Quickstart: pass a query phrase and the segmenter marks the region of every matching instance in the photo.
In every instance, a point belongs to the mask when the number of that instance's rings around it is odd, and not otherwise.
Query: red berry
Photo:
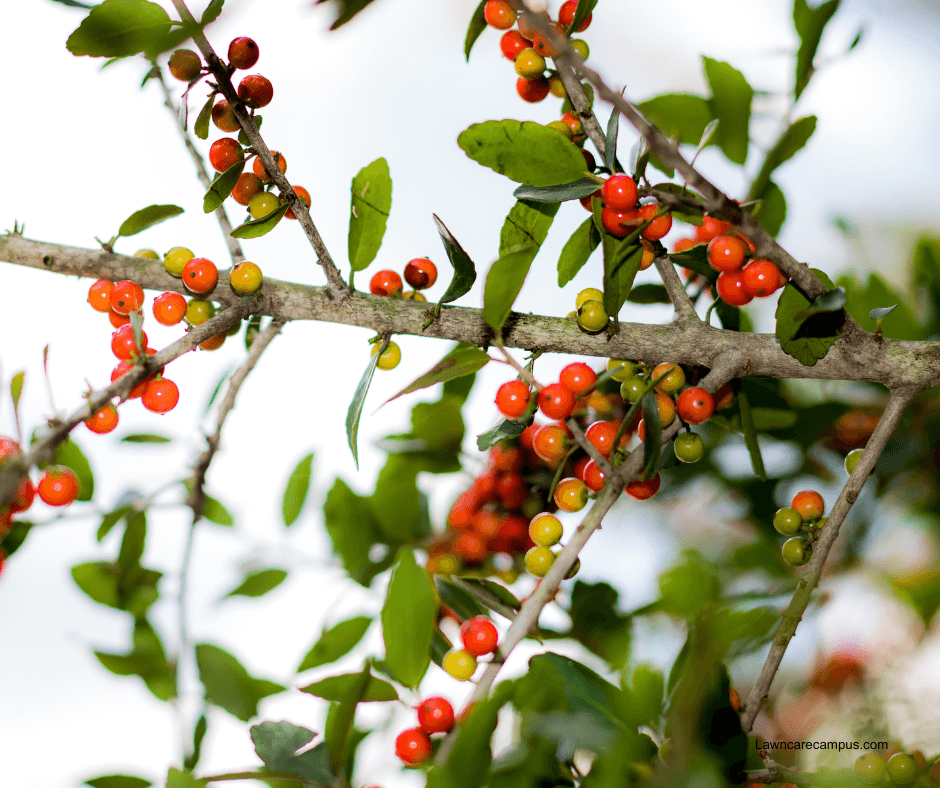
[[[517,30],[509,30],[502,36],[500,44],[503,55],[509,60],[514,61],[517,55],[522,51],[532,46],[531,42],[523,37]]]
[[[640,500],[645,500],[656,494],[660,488],[661,484],[661,478],[658,472],[653,478],[645,480],[635,480],[628,483],[625,490],[631,497]]]
[[[10,503],[10,514],[24,512],[30,508],[35,498],[36,490],[31,480],[28,476],[24,476],[18,487],[16,496]],[[0,531],[0,536],[2,536],[2,531]]]
[[[213,262],[205,258],[194,258],[184,265],[182,273],[182,281],[186,288],[193,293],[202,294],[208,293],[216,286],[218,279],[218,270]]]
[[[87,428],[93,432],[99,434],[109,433],[115,429],[119,420],[117,409],[113,404],[109,403],[98,410],[88,419],[84,422]]]
[[[632,209],[637,201],[637,188],[636,183],[631,176],[624,174],[616,174],[606,180],[602,188],[603,199],[606,205],[616,210],[625,210]]]
[[[646,239],[652,241],[661,239],[671,230],[672,224],[672,217],[670,213],[667,213],[657,216],[660,206],[655,203],[640,206],[639,213],[640,217],[644,222],[648,220],[652,219],[649,225],[641,232],[641,236]]]
[[[531,103],[538,103],[545,99],[549,92],[549,81],[543,77],[540,77],[529,80],[521,77],[517,80],[516,87],[518,95],[525,101]]]
[[[114,284],[111,290],[110,297],[110,306],[112,310],[122,315],[128,315],[132,312],[138,311],[142,307],[144,299],[143,289],[135,282],[128,280],[123,280]]]
[[[238,203],[247,207],[251,200],[254,196],[262,191],[263,186],[260,178],[252,172],[241,174],[231,194],[232,198]]]
[[[514,446],[498,443],[491,448],[490,453],[490,463],[495,470],[506,473],[517,473],[522,470],[523,462],[523,457],[521,451]]]
[[[407,262],[404,272],[405,281],[416,290],[427,289],[435,284],[437,277],[437,269],[434,263],[426,258],[417,258]]]
[[[113,310],[109,310],[109,321],[114,328],[120,328],[121,326],[129,324],[130,320],[129,315],[123,315],[118,313]]]
[[[817,519],[821,517],[825,510],[825,504],[823,498],[818,492],[811,490],[804,490],[797,493],[793,498],[790,506],[800,514],[804,522]]]
[[[468,563],[475,564],[481,563],[485,559],[487,552],[485,540],[477,533],[470,531],[464,531],[454,542],[454,552]]]
[[[51,506],[65,506],[74,501],[79,492],[79,481],[77,475],[70,469],[64,466],[52,466],[46,469],[38,484],[36,491],[42,501]]]
[[[562,458],[568,450],[569,440],[566,432],[561,426],[554,424],[539,426],[533,437],[533,450],[537,456],[549,464],[553,464]]]
[[[702,242],[709,242],[714,238],[725,233],[730,229],[730,225],[723,221],[713,217],[705,216],[701,226],[696,227],[695,234],[697,241]]]
[[[477,511],[471,524],[471,528],[479,535],[488,539],[494,537],[498,534],[502,516],[497,511],[488,508]]]
[[[502,30],[507,30],[515,24],[517,15],[515,9],[505,0],[488,0],[484,8],[484,17],[487,24],[492,27]]]
[[[743,270],[743,279],[745,292],[753,297],[765,297],[770,295],[781,286],[781,277],[780,272],[776,265],[767,259],[757,259],[748,264]]]
[[[622,238],[630,234],[635,228],[641,224],[643,220],[641,219],[638,211],[632,208],[622,210],[614,208],[607,204],[603,209],[602,214],[602,221],[607,231],[612,235]]]
[[[474,656],[479,656],[492,653],[496,650],[498,642],[498,632],[495,626],[487,616],[476,616],[464,622],[460,629],[461,639],[465,649]]]
[[[202,63],[198,54],[192,50],[184,49],[176,49],[170,57],[168,65],[171,73],[177,80],[188,82],[195,80],[199,75],[202,67]]]
[[[685,390],[679,394],[677,402],[677,410],[681,419],[688,424],[699,424],[708,420],[714,412],[715,404],[712,395],[704,389],[697,387],[693,387]]]
[[[250,37],[239,37],[231,40],[228,50],[228,58],[230,65],[237,69],[247,69],[253,67],[259,59],[259,49],[257,44]]]
[[[370,282],[370,291],[373,295],[388,296],[393,296],[401,293],[403,285],[401,278],[397,272],[388,269],[384,269],[374,274]]]
[[[428,734],[449,732],[454,724],[454,710],[450,702],[441,697],[428,698],[418,705],[417,710],[418,721],[421,728]]]
[[[589,460],[583,470],[583,474],[582,478],[588,488],[594,492],[600,491],[603,487],[605,483],[605,474],[593,460]]]
[[[236,132],[240,130],[240,126],[233,107],[224,99],[220,99],[213,107],[211,111],[211,118],[216,127],[222,131],[228,133]]]
[[[530,400],[530,391],[528,385],[520,380],[513,380],[502,384],[497,391],[495,402],[500,413],[508,419],[516,419],[523,415],[528,408]]]
[[[507,473],[498,478],[496,486],[498,498],[501,504],[508,510],[515,510],[521,507],[529,494],[528,489],[522,476],[518,473]]]
[[[596,167],[596,162],[593,155],[589,151],[582,148],[581,151],[582,155],[585,160],[586,167],[589,172],[593,172]]]
[[[432,752],[432,745],[428,735],[422,728],[417,727],[403,731],[396,739],[395,750],[397,755],[406,765],[416,765],[428,760]]]
[[[171,410],[177,405],[179,398],[179,390],[175,383],[165,378],[148,381],[141,397],[143,406],[154,413],[165,413]]]
[[[111,374],[111,382],[114,383],[122,376],[131,370],[135,368],[135,365],[129,361],[121,361],[113,370]],[[129,399],[140,397],[146,387],[147,380],[135,384],[131,389],[128,395]]]
[[[11,438],[3,436],[0,436],[0,461],[12,456],[15,456],[21,453],[21,449],[19,444]]]
[[[209,157],[210,163],[215,170],[219,172],[224,172],[238,162],[243,161],[244,157],[244,152],[240,144],[232,138],[224,137],[212,143],[210,147]]]
[[[532,48],[542,56],[551,58],[556,56],[565,43],[566,39],[565,30],[557,23],[551,21],[548,25],[548,34],[544,33],[540,30],[536,32],[532,40]]]
[[[174,292],[165,292],[155,298],[153,305],[153,313],[156,320],[161,324],[167,326],[177,325],[185,316],[187,305],[185,298],[181,294]]]
[[[619,426],[613,422],[605,421],[597,421],[590,425],[585,434],[589,442],[605,457],[609,457],[613,447],[613,443]]]
[[[258,176],[263,183],[268,183],[271,179],[260,157],[256,157],[253,163],[252,167],[254,174]],[[286,173],[287,164],[286,159],[281,153],[272,150],[270,152],[278,167],[282,173]]]
[[[104,279],[99,279],[90,286],[88,293],[88,302],[96,311],[105,312],[109,312],[111,308],[110,301],[110,295],[114,284],[110,280]]]
[[[722,235],[714,238],[709,242],[707,251],[708,261],[712,268],[720,272],[726,272],[737,271],[743,266],[746,255],[745,245],[740,239],[734,236]]]
[[[719,274],[715,284],[715,288],[719,297],[729,305],[738,307],[748,304],[752,299],[752,295],[745,289],[743,271],[732,271]]]
[[[303,186],[292,186],[295,193],[301,202],[309,209],[311,202],[311,198],[309,193]],[[287,210],[285,216],[289,219],[295,219],[297,218],[292,207]],[[282,202],[287,199],[282,195],[278,198]]]
[[[147,336],[145,332],[141,332],[142,336],[143,347],[138,347],[135,341],[132,325],[128,324],[123,326],[113,333],[111,344],[112,351],[117,358],[121,360],[129,360],[136,356],[141,355],[143,351],[147,346]]]
[[[597,376],[593,369],[583,362],[574,362],[564,367],[561,371],[559,378],[559,382],[573,393],[576,397],[580,396],[595,384]]]
[[[577,0],[568,0],[560,7],[558,15],[559,21],[565,28],[569,28],[573,21],[577,4]],[[575,32],[583,32],[590,24],[592,19],[592,15],[590,12]]]
[[[561,383],[555,383],[544,387],[539,393],[538,400],[540,410],[549,418],[563,420],[569,418],[575,403],[575,396],[573,392]]]
[[[256,74],[245,76],[240,82],[237,90],[238,96],[251,106],[258,108],[263,107],[270,103],[273,97],[273,84],[263,76]]]

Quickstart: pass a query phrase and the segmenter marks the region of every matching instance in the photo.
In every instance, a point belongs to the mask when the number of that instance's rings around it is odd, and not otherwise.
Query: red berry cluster
[[[441,697],[431,697],[421,702],[416,708],[419,726],[404,731],[396,737],[395,752],[404,763],[410,766],[417,765],[427,760],[431,756],[432,750],[431,734],[446,734],[453,728],[455,720],[454,709],[450,702]]]
[[[402,276],[390,269],[384,269],[375,273],[370,280],[370,291],[373,295],[399,297],[420,301],[426,301],[425,296],[418,291],[430,288],[435,284],[438,274],[436,266],[429,258],[415,258],[407,263],[404,270],[404,281],[414,289],[407,293],[403,293],[403,283]]]
[[[638,192],[636,182],[631,175],[619,173],[608,178],[600,190],[579,200],[588,212],[592,210],[592,198],[597,197],[603,201],[602,221],[607,232],[617,237],[623,238],[635,231],[639,226],[646,225],[640,234],[641,238],[650,241],[660,240],[668,234],[672,227],[672,216],[655,201],[638,204]],[[652,256],[646,266],[652,263]]]

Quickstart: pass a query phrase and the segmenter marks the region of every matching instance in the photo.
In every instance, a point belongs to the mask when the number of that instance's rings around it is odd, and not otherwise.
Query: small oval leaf
[[[168,437],[156,434],[146,433],[133,433],[122,437],[120,442],[137,443],[160,444],[170,443],[172,439]]]
[[[871,319],[881,322],[899,305],[895,304],[889,307],[872,309],[869,314],[870,319]]]
[[[208,139],[209,125],[211,117],[211,112],[215,102],[215,93],[210,95],[200,111],[194,124],[193,130],[196,137],[203,140]]]
[[[379,158],[365,167],[353,178],[351,186],[351,206],[348,241],[348,253],[352,271],[362,271],[375,259],[383,240],[392,201],[392,183],[387,162],[384,158]]]
[[[447,255],[454,269],[454,276],[444,295],[439,302],[438,309],[444,304],[452,302],[469,292],[477,276],[475,264],[436,214],[432,214]]]
[[[251,597],[253,598],[262,596],[277,587],[287,578],[288,574],[284,569],[263,569],[247,575],[241,583],[226,594],[223,599],[239,596]]]
[[[313,453],[309,453],[295,466],[288,480],[282,499],[282,514],[285,525],[290,526],[297,520],[302,510],[310,488],[313,457]]]
[[[298,673],[336,661],[347,654],[359,643],[371,624],[372,619],[365,616],[358,616],[338,623],[329,629],[323,631],[319,639],[311,648],[305,656],[297,669]]]
[[[205,213],[210,213],[223,204],[224,200],[229,197],[245,167],[245,160],[237,162],[226,170],[215,177],[204,197],[203,209]]]
[[[387,663],[394,676],[403,684],[415,688],[425,674],[430,662],[429,652],[438,606],[428,571],[417,564],[411,549],[402,549],[393,570],[381,616]]]
[[[262,236],[273,230],[290,208],[290,203],[284,203],[267,216],[246,222],[233,230],[230,235],[236,238],[253,238]]]
[[[526,199],[538,202],[559,202],[568,201],[591,195],[601,187],[593,178],[584,177],[568,183],[544,187],[537,187],[526,185],[521,185],[514,190],[513,196],[519,199]]]
[[[164,205],[152,205],[135,212],[123,222],[118,231],[118,236],[127,237],[134,235],[152,226],[183,213],[184,209],[175,205],[168,204]]]
[[[465,40],[464,51],[467,63],[469,60],[470,53],[474,44],[481,34],[487,28],[487,24],[484,13],[488,0],[481,0],[474,12],[469,24]]]

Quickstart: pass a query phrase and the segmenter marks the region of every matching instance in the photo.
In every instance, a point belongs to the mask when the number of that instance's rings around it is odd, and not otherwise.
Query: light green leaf
[[[248,221],[237,227],[229,234],[233,237],[243,239],[261,237],[274,229],[286,213],[290,208],[290,203],[285,202],[265,217]]]
[[[205,195],[203,207],[205,213],[210,213],[219,207],[228,198],[235,187],[245,167],[246,162],[242,159],[231,166],[223,172],[216,175]]]
[[[220,501],[210,496],[206,496],[205,505],[203,511],[203,517],[213,523],[225,526],[234,526],[234,519],[232,515]]]
[[[74,56],[119,57],[136,54],[150,48],[171,30],[170,19],[165,10],[155,3],[144,0],[106,0],[94,7],[80,25],[68,38],[65,46]]]
[[[305,656],[297,669],[298,673],[336,661],[347,654],[359,643],[371,624],[372,619],[365,616],[358,616],[338,623],[329,629],[323,631],[320,637]]]
[[[297,520],[302,510],[310,488],[312,471],[313,453],[309,453],[295,466],[288,480],[282,499],[282,514],[285,525],[290,526]]]
[[[193,132],[197,138],[204,140],[208,138],[210,119],[211,121],[211,112],[215,102],[216,98],[215,94],[211,94],[201,109],[197,117],[193,127]]]
[[[118,236],[126,237],[135,235],[150,227],[183,213],[184,209],[178,206],[168,204],[164,205],[152,205],[135,212],[123,222],[118,231]]]
[[[429,370],[386,401],[386,404],[403,395],[444,382],[475,373],[489,362],[490,358],[484,351],[473,345],[461,343],[454,348],[442,359]]]
[[[753,91],[743,74],[727,63],[703,57],[704,69],[713,95],[709,101],[712,112],[719,121],[714,139],[731,162],[743,165],[747,157],[749,138],[749,124]]]
[[[248,574],[241,583],[226,594],[223,599],[230,598],[236,596],[242,596],[255,598],[264,595],[278,586],[287,578],[288,574],[284,569],[265,569]]]
[[[700,141],[707,126],[715,117],[708,100],[691,94],[664,94],[650,99],[638,105],[639,109],[648,120],[654,124],[667,136],[677,138],[682,143],[694,145]]]
[[[522,287],[538,247],[529,243],[507,252],[492,265],[487,275],[485,285],[483,315],[488,325],[497,331],[510,314],[512,306]]]
[[[392,183],[387,162],[384,158],[380,158],[365,167],[353,178],[351,186],[351,208],[348,241],[348,253],[352,271],[363,271],[375,258],[380,248],[384,235],[392,201]]]
[[[794,98],[798,99],[813,75],[813,62],[825,27],[839,7],[839,0],[829,0],[816,8],[811,8],[805,0],[794,0],[793,11],[794,24],[801,41],[797,54],[794,87]]]
[[[240,720],[246,722],[256,715],[258,702],[265,697],[285,690],[282,685],[252,677],[235,657],[217,646],[203,643],[196,645],[195,651],[200,680],[205,687],[207,700],[225,710]]]
[[[300,688],[303,692],[331,701],[341,701],[349,692],[359,677],[360,673],[351,673],[330,677]],[[361,702],[385,702],[398,700],[398,695],[393,685],[379,678],[372,676]]]
[[[411,550],[402,548],[392,575],[381,616],[386,653],[386,661],[391,671],[402,684],[413,688],[417,686],[429,666],[429,650],[438,607],[429,575],[425,569],[417,565]]]
[[[135,443],[158,444],[166,444],[172,442],[171,438],[161,435],[149,433],[133,433],[122,437],[120,442]]]

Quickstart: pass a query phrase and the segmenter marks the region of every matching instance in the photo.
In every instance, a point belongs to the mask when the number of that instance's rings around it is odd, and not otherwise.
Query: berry
[[[791,502],[791,508],[795,510],[799,513],[804,523],[820,518],[823,514],[825,510],[825,505],[822,497],[818,492],[811,490],[804,490],[797,493],[793,498]]]
[[[562,80],[556,75],[552,75],[548,80],[550,92],[557,97],[563,99],[568,98]],[[530,47],[532,43],[524,39],[526,43],[525,47]],[[581,198],[583,204],[583,198]]]
[[[787,536],[792,536],[796,534],[801,530],[803,523],[802,517],[799,512],[792,508],[780,508],[775,514],[773,520],[773,524],[776,531],[781,534]]]
[[[507,510],[514,510],[519,508],[527,498],[529,493],[528,489],[522,476],[517,473],[507,473],[499,478],[497,482],[497,494],[500,502]]]
[[[293,189],[299,201],[301,202],[309,209],[311,202],[311,198],[309,193],[303,186],[292,186]],[[287,210],[285,217],[294,221],[297,218],[292,207]],[[286,202],[288,198],[282,194],[279,198],[279,202]]]
[[[661,478],[658,472],[651,479],[641,480],[635,480],[628,483],[625,490],[631,497],[640,500],[645,500],[656,494],[660,488],[661,484]]]
[[[407,262],[404,272],[404,278],[407,283],[416,290],[422,290],[433,286],[437,278],[437,269],[434,263],[426,258],[417,258]]]
[[[562,459],[567,451],[569,441],[567,433],[563,428],[557,425],[549,424],[540,427],[535,433],[533,439],[533,449],[537,456],[547,463],[552,464]]]
[[[573,22],[577,5],[577,0],[566,0],[559,10],[558,15],[559,21],[565,28],[569,28]],[[585,19],[575,32],[583,32],[590,25],[593,15],[589,13]]]
[[[604,473],[594,461],[590,460],[584,467],[582,478],[586,485],[591,491],[596,492],[600,491],[604,486],[606,477]]]
[[[180,294],[175,292],[165,292],[155,298],[153,305],[153,313],[156,320],[163,325],[170,326],[178,324],[182,320],[186,313],[187,305],[185,298]]]
[[[450,702],[440,696],[426,699],[417,706],[417,715],[420,728],[427,734],[440,733],[448,733],[454,725],[454,711]]]
[[[553,22],[548,25],[548,34],[539,31],[533,36],[532,46],[538,53],[544,57],[555,57],[564,46],[566,42],[566,35],[564,29],[557,23]]]
[[[642,252],[639,270],[646,270],[654,263],[656,256],[655,248],[651,244],[645,237],[641,239]]]
[[[542,101],[548,95],[549,89],[549,82],[544,78],[527,79],[519,77],[516,84],[517,94],[525,101],[531,103],[537,103]]]
[[[810,541],[804,537],[792,537],[785,542],[782,547],[782,555],[785,561],[790,565],[795,567],[802,566],[809,562],[812,552],[812,545]]]
[[[876,785],[882,781],[886,771],[885,761],[880,756],[873,752],[869,752],[861,756],[856,760],[854,769],[857,777],[861,782],[871,786]]]
[[[559,519],[550,513],[543,512],[532,518],[528,526],[528,533],[530,538],[536,545],[548,547],[555,545],[559,542],[563,534],[563,527]]]
[[[607,205],[602,212],[602,222],[607,232],[616,237],[623,238],[630,234],[642,222],[638,211],[632,208],[626,209],[617,209]]]
[[[276,196],[268,192],[260,192],[251,199],[248,207],[250,215],[255,219],[261,219],[269,215],[275,211],[280,203]]]
[[[722,410],[728,407],[733,403],[735,395],[730,383],[726,383],[715,392],[714,397],[716,410]]]
[[[24,476],[20,482],[15,498],[10,503],[8,513],[12,518],[12,514],[23,512],[29,509],[32,505],[36,494],[36,490],[31,480],[28,476]],[[4,532],[4,524],[0,516],[0,541]]]
[[[214,263],[205,258],[193,258],[183,268],[182,277],[185,287],[193,293],[202,294],[208,293],[216,286],[218,279],[218,270]]]
[[[210,163],[217,172],[224,172],[232,166],[239,162],[244,160],[244,152],[241,146],[233,139],[227,137],[214,141],[210,147],[209,158]]]
[[[668,363],[664,363],[656,366],[653,371],[652,378],[655,380],[664,374],[666,375],[655,388],[656,391],[665,394],[674,394],[682,389],[685,384],[686,380],[685,374],[682,368],[676,364]]]
[[[250,173],[242,173],[231,193],[232,198],[241,205],[248,206],[252,198],[261,192],[263,187],[261,179],[252,172]]]
[[[862,457],[864,452],[863,449],[854,449],[846,456],[844,466],[847,473],[851,475],[854,472],[855,468]]]
[[[634,376],[636,372],[636,366],[632,361],[613,359],[608,359],[607,366],[607,370],[611,372],[611,378],[616,381],[622,382],[629,378]]]
[[[203,324],[215,315],[215,308],[211,302],[200,299],[191,299],[188,304],[186,309],[185,318],[192,326]]]
[[[659,416],[660,423],[661,427],[665,427],[669,425],[674,421],[676,414],[676,405],[674,400],[670,396],[657,392],[655,395]]]
[[[546,575],[555,561],[556,556],[548,546],[536,546],[527,551],[524,560],[526,570],[532,575],[540,578]]]
[[[110,280],[104,279],[99,279],[90,286],[88,293],[88,301],[92,308],[100,312],[107,312],[111,311],[110,296],[114,284]]]
[[[598,333],[602,331],[607,327],[609,319],[602,301],[590,299],[586,301],[579,306],[577,312],[577,321],[580,328],[588,333]]]
[[[193,252],[186,248],[177,246],[170,249],[164,257],[164,267],[167,272],[176,277],[180,277],[185,264],[192,260],[194,256]]]
[[[228,56],[229,64],[237,69],[247,69],[252,67],[257,63],[259,56],[259,48],[255,41],[248,37],[237,37],[231,41],[228,50]]]
[[[889,777],[894,784],[900,786],[905,786],[914,782],[917,776],[918,768],[915,758],[904,752],[897,752],[888,759],[886,766],[887,772]]]
[[[258,176],[262,182],[268,183],[271,179],[260,157],[256,157],[253,163],[252,167],[254,174]],[[286,173],[286,169],[287,165],[285,157],[277,151],[270,151],[271,155],[282,173]]]
[[[507,59],[514,61],[520,52],[532,46],[531,41],[527,40],[516,30],[508,30],[501,38],[500,46],[503,54]]]
[[[618,427],[615,423],[608,421],[598,421],[591,424],[587,429],[585,435],[587,439],[597,450],[603,457],[608,457],[613,449],[613,442],[617,434]]]
[[[522,78],[529,80],[533,80],[542,77],[546,68],[546,63],[543,57],[533,48],[529,48],[522,51],[516,58],[514,62],[516,73]]]
[[[139,249],[134,254],[135,257],[147,259],[159,259],[159,254],[155,250],[147,249]]]
[[[623,381],[620,388],[620,393],[624,401],[634,404],[642,398],[646,389],[647,383],[645,378],[638,376],[634,376]]]
[[[714,399],[710,393],[700,387],[692,387],[680,393],[677,402],[678,413],[684,422],[691,424],[699,424],[708,420],[714,412]]]
[[[464,649],[459,650],[453,649],[445,654],[442,660],[442,666],[445,671],[454,678],[461,681],[469,680],[472,676],[476,669],[477,663],[475,657]]]
[[[388,346],[379,357],[377,364],[378,368],[384,370],[390,370],[396,368],[401,359],[401,352],[399,346],[394,342],[390,342]],[[376,343],[372,348],[371,355],[376,355],[381,343]]]
[[[502,384],[497,391],[495,402],[498,409],[502,415],[509,419],[516,419],[523,415],[528,408],[531,395],[528,385],[520,380],[513,380]]]
[[[615,210],[628,210],[633,208],[637,201],[637,184],[631,176],[624,174],[616,174],[606,180],[602,188],[603,202],[609,207]]]
[[[566,512],[576,512],[582,510],[587,503],[589,495],[587,486],[580,478],[568,477],[559,481],[555,488],[553,498],[559,509]]]
[[[228,133],[238,132],[241,129],[234,109],[226,99],[221,99],[213,105],[211,112],[211,118],[214,125],[222,131]]]
[[[521,471],[524,463],[524,459],[520,450],[510,445],[502,444],[496,444],[491,448],[490,457],[490,463],[496,471],[508,473],[517,473]]]
[[[171,73],[176,79],[186,82],[190,82],[196,79],[199,75],[202,67],[202,63],[198,54],[192,50],[184,49],[178,49],[170,56],[169,63],[169,69]]]
[[[179,390],[175,383],[165,378],[161,378],[147,383],[141,397],[143,406],[153,412],[162,414],[170,411],[177,405],[179,398]]]
[[[576,309],[580,307],[588,300],[592,300],[603,301],[603,292],[596,288],[586,288],[580,291],[575,300]]]
[[[109,314],[109,321],[114,328],[120,328],[121,326],[129,324],[131,318],[127,315],[121,315],[109,309],[108,316]]]
[[[580,39],[571,39],[568,44],[571,48],[583,61],[588,59],[590,52],[588,44],[584,41]]]
[[[122,315],[128,315],[141,309],[144,299],[143,289],[135,282],[128,280],[123,280],[114,284],[110,293],[110,309]]]
[[[564,367],[559,376],[559,380],[560,384],[567,388],[577,397],[581,395],[595,384],[597,376],[593,369],[583,362],[574,362]]]
[[[403,286],[401,278],[395,271],[386,269],[376,272],[370,281],[370,291],[373,295],[388,296],[392,296],[400,294]]]
[[[575,403],[575,394],[569,389],[560,383],[555,383],[547,385],[539,392],[538,399],[539,408],[545,415],[552,419],[563,420],[569,418]]]
[[[427,733],[419,727],[404,730],[396,739],[395,748],[396,754],[406,765],[417,765],[429,759],[433,750],[431,741]]]
[[[671,213],[666,213],[658,215],[660,208],[656,202],[639,207],[639,217],[645,222],[651,220],[650,223],[641,233],[642,238],[652,241],[661,239],[671,230],[672,224],[672,218]]]
[[[705,445],[703,439],[699,434],[691,432],[687,432],[679,435],[675,438],[673,449],[676,457],[679,461],[686,463],[696,462],[701,459],[705,451]]]
[[[135,368],[135,365],[129,361],[122,361],[112,370],[111,377],[111,382],[114,383],[123,375]],[[141,396],[146,387],[147,379],[134,385],[130,390],[127,398],[137,398]]]
[[[85,420],[86,427],[93,432],[99,434],[109,433],[115,429],[119,420],[117,409],[113,404],[108,403],[95,412],[91,417]]]
[[[498,632],[495,626],[488,617],[480,615],[467,620],[463,624],[460,629],[460,634],[462,642],[466,651],[475,657],[495,652],[498,642]]]
[[[263,107],[270,103],[273,97],[273,87],[271,82],[263,76],[256,74],[245,76],[241,81],[237,89],[238,96],[251,106],[257,108]]]
[[[781,286],[781,279],[780,272],[776,265],[767,259],[758,259],[751,262],[743,271],[743,279],[745,291],[752,297],[765,297],[770,295]]]
[[[502,30],[507,30],[515,24],[517,15],[516,10],[505,0],[488,0],[484,8],[484,17],[487,24],[492,27]]]
[[[422,293],[412,290],[413,291],[408,291],[403,294],[403,298],[407,300],[411,300],[419,302],[426,302],[427,298]]]
[[[722,235],[714,238],[708,243],[707,254],[708,262],[712,268],[720,272],[732,272],[740,270],[744,264],[746,253],[746,248],[743,242],[738,238],[733,236]]]
[[[132,326],[129,324],[123,326],[113,333],[111,343],[111,349],[115,356],[120,360],[129,360],[136,356],[141,355],[143,349],[147,347],[148,338],[145,332],[141,332],[143,347],[139,347],[136,343]]]
[[[70,504],[78,496],[80,484],[77,475],[70,469],[64,466],[51,466],[46,468],[38,484],[36,491],[42,501],[51,506],[64,506]]]
[[[751,301],[753,297],[749,294],[744,285],[743,271],[720,273],[715,283],[718,296],[724,301],[732,306],[739,307],[745,305]]]
[[[248,295],[255,292],[260,289],[263,281],[263,276],[260,267],[253,262],[243,261],[236,264],[230,272],[230,285],[235,292],[241,295]]]
[[[730,225],[723,221],[713,217],[705,216],[701,225],[696,228],[695,235],[697,241],[707,243],[716,237],[724,234],[730,229]]]

